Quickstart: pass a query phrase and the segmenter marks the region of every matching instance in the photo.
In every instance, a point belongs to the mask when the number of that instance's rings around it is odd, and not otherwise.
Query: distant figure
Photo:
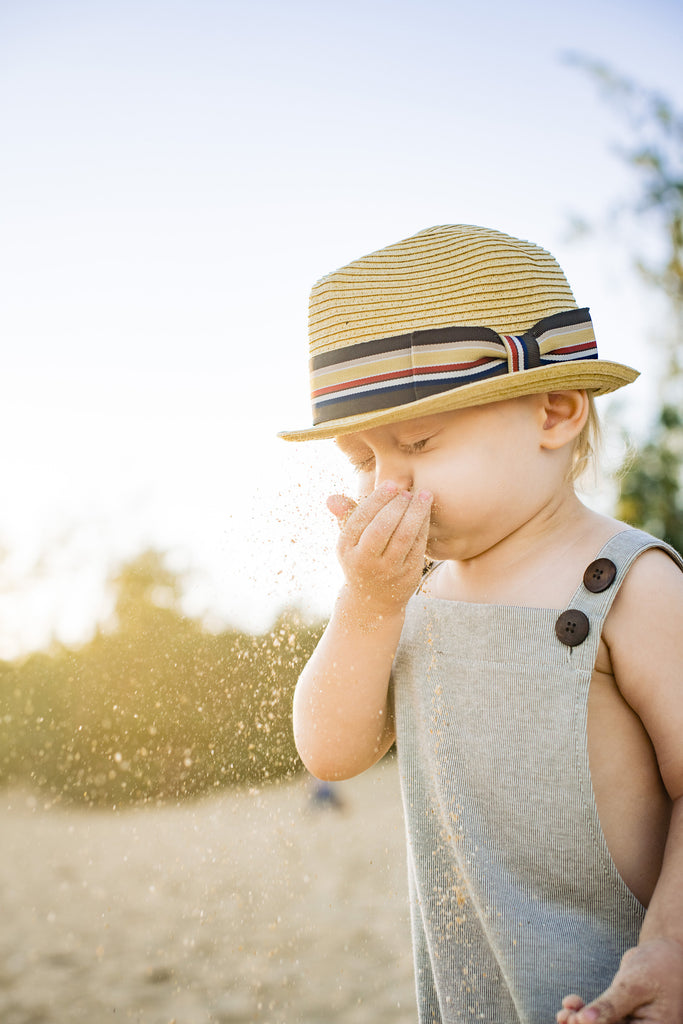
[[[357,471],[358,501],[337,493],[327,501],[341,528],[337,548],[345,579],[328,626],[299,680],[294,697],[294,731],[301,760],[321,779],[350,779],[378,761],[396,740],[406,825],[419,1018],[421,1023],[576,1024],[683,1024],[683,558],[664,542],[592,510],[579,499],[574,483],[590,458],[598,424],[593,399],[630,383],[638,374],[628,366],[599,358],[589,310],[578,306],[557,260],[533,243],[469,224],[429,228],[330,274],[314,285],[310,303],[310,368],[315,426],[281,435],[293,441],[332,437]],[[423,577],[425,556],[434,563]]]
[[[314,779],[311,794],[311,804],[317,808],[327,808],[339,810],[343,809],[344,803],[339,794],[336,787],[330,782]]]

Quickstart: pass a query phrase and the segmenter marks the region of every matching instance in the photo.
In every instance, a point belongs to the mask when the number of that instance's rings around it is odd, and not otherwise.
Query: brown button
[[[568,609],[559,616],[556,622],[555,629],[558,639],[567,646],[572,647],[580,645],[586,638],[589,632],[589,621],[587,617],[582,611],[574,609]]]
[[[609,559],[605,558],[600,558],[590,563],[584,574],[583,581],[585,588],[593,593],[599,593],[607,589],[613,582],[617,573],[616,565]]]

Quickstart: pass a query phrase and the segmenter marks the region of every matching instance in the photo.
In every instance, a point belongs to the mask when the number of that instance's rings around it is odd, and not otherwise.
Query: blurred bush
[[[627,129],[627,141],[617,150],[621,160],[630,169],[635,191],[632,199],[618,204],[608,221],[612,240],[619,242],[629,227],[636,244],[632,260],[643,282],[661,299],[661,317],[650,340],[658,379],[658,406],[645,434],[627,455],[617,475],[618,493],[616,503],[616,517],[659,536],[683,553],[683,335],[683,114],[663,95],[615,72],[610,66],[575,54],[570,59],[588,74],[615,109],[622,125]],[[624,436],[630,436],[630,417],[626,417]],[[649,252],[649,241],[655,242],[654,252]]]
[[[54,803],[75,803],[99,807],[180,800],[235,783],[260,783],[292,774],[301,768],[292,738],[291,703],[296,679],[322,633],[323,625],[307,626],[295,610],[284,611],[264,635],[250,635],[232,629],[215,635],[179,611],[180,579],[166,568],[163,555],[150,550],[122,568],[115,579],[116,611],[112,629],[98,631],[91,641],[77,649],[59,647],[12,662],[0,662],[0,784],[37,787]]]

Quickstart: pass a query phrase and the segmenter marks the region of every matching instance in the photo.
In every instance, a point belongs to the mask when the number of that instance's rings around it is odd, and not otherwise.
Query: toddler
[[[358,501],[338,494],[327,501],[340,526],[338,553],[346,577],[327,629],[299,680],[294,701],[294,734],[303,763],[321,780],[348,779],[375,764],[396,740],[407,836],[411,914],[420,1022],[510,1024],[617,1022],[683,1023],[683,559],[663,542],[589,509],[578,498],[573,483],[590,456],[596,429],[593,399],[635,380],[635,370],[599,358],[588,309],[578,307],[562,271],[549,252],[487,228],[459,225],[432,228],[356,261],[318,282],[310,298],[310,350],[314,427],[281,435],[290,440],[333,437],[358,471]]]

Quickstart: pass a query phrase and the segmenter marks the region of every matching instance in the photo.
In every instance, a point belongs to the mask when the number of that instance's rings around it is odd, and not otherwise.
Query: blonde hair
[[[575,483],[589,474],[595,477],[597,473],[602,434],[600,422],[595,403],[594,395],[591,391],[587,391],[588,407],[588,415],[585,423],[575,441],[570,476],[571,481]]]

